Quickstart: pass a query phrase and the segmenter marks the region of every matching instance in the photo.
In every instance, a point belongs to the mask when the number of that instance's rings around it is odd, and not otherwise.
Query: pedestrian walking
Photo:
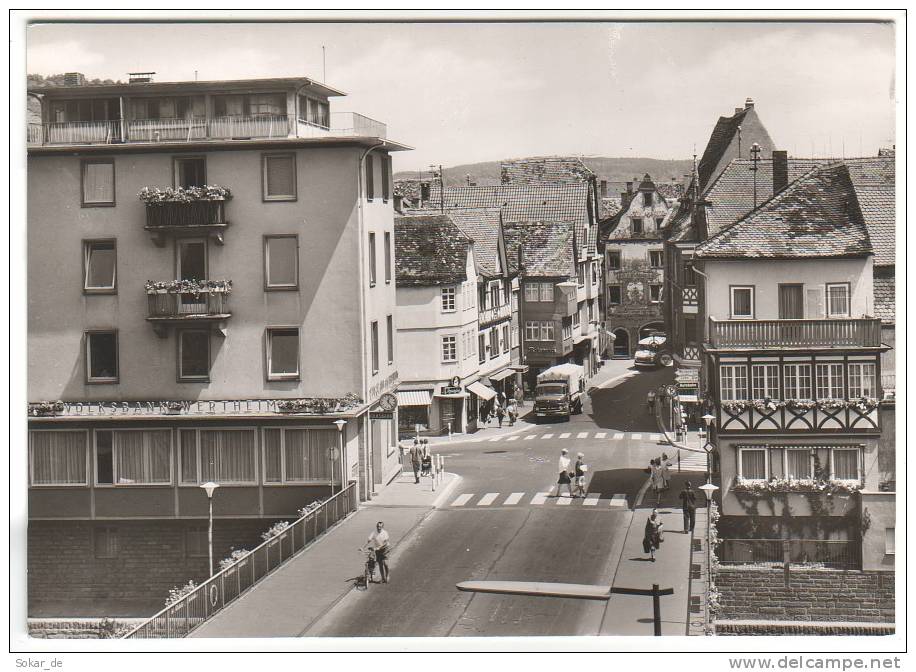
[[[584,454],[580,451],[577,455],[577,460],[574,467],[575,483],[576,488],[575,493],[575,497],[586,497],[586,490],[585,485],[586,479],[586,475],[588,468],[584,461]]]
[[[519,384],[515,388],[514,397],[516,401],[519,408],[523,408],[524,394],[523,389]]]
[[[390,534],[385,530],[383,521],[379,521],[376,526],[376,530],[369,534],[367,547],[375,550],[376,562],[379,568],[382,583],[388,583],[390,574],[387,562],[387,558],[390,547]]]
[[[499,427],[502,428],[504,418],[506,413],[504,405],[498,405],[497,408],[496,413]]]
[[[655,562],[655,553],[662,542],[662,523],[658,515],[656,510],[653,510],[646,522],[644,533],[643,545],[644,551],[649,554],[652,562]]]
[[[500,390],[497,394],[497,400],[500,406],[505,407],[506,403],[506,396],[503,391]]]
[[[658,495],[661,483],[661,479],[659,461],[657,458],[653,458],[650,462],[649,469],[651,486],[654,494]]]
[[[679,495],[682,502],[682,507],[684,527],[684,533],[686,534],[694,531],[696,510],[696,494],[692,487],[691,482],[687,481],[683,490]]]
[[[418,439],[414,439],[413,445],[411,447],[409,453],[411,464],[415,478],[415,483],[420,483],[420,474],[422,458],[422,450]]]
[[[567,448],[563,448],[558,463],[558,476],[556,497],[560,497],[560,487],[565,484],[569,497],[573,497],[571,486],[570,461]]]
[[[664,490],[668,490],[670,486],[669,484],[670,476],[670,468],[672,465],[666,453],[663,452],[659,465],[660,476]]]
[[[424,438],[421,441],[421,476],[429,476],[431,473],[432,464],[431,453],[429,447],[428,439]]]
[[[514,398],[509,398],[507,405],[507,413],[509,424],[509,426],[514,426],[518,413],[517,403]]]

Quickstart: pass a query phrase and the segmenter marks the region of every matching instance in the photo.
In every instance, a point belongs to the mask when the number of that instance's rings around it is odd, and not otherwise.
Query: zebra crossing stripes
[[[524,440],[532,440],[538,437],[535,436],[537,435],[532,434],[525,437],[524,436]]]
[[[549,439],[553,438],[554,435],[552,433],[548,433],[543,435],[539,438],[544,439]]]
[[[521,500],[525,493],[521,492],[514,492],[509,495],[503,504],[511,506],[517,504]]]
[[[610,506],[615,507],[626,507],[627,504],[626,495],[622,494],[614,494],[610,501]]]
[[[622,432],[600,432],[578,431],[576,432],[563,432],[559,433],[549,432],[540,435],[536,433],[503,434],[471,440],[482,442],[511,442],[521,440],[529,441],[537,439],[544,440],[558,439],[565,440],[571,439],[582,440],[593,438],[597,440],[605,439],[615,441],[626,440],[660,442],[664,440],[663,434],[649,433],[635,433],[629,434]]]
[[[563,433],[561,433],[558,438],[561,439],[566,439],[570,437],[572,433],[566,432]]]
[[[600,493],[589,493],[586,497],[582,504],[584,506],[597,506],[599,502],[600,498]]]
[[[488,506],[493,503],[500,493],[487,493],[477,502],[477,506]]]
[[[620,440],[624,438],[624,434],[622,433],[615,433],[612,438],[614,439],[612,440]]]
[[[472,499],[474,495],[466,493],[458,496],[452,503],[451,506],[462,506]]]
[[[490,442],[495,442],[500,441],[504,438],[506,438],[502,435],[498,435],[489,439]]]
[[[534,505],[540,505],[545,503],[547,498],[550,493],[548,492],[538,492],[532,499],[530,503]]]
[[[607,436],[606,432],[598,432],[595,434],[595,438],[598,439],[603,439]]]
[[[631,437],[631,439],[639,441],[640,440],[642,440],[642,434],[632,434]]]
[[[571,504],[573,500],[571,497],[558,497],[556,503],[559,506],[567,506]]]
[[[511,436],[507,437],[507,442],[518,440],[520,437],[516,435]]]
[[[552,490],[534,494],[528,504],[534,506],[548,506],[553,505],[566,507],[570,506],[601,507],[616,509],[628,508],[627,494],[617,493],[608,498],[602,499],[602,494],[598,492],[588,493],[585,498],[565,496],[554,496]],[[521,504],[528,493],[520,492],[510,493],[503,501],[499,501],[503,493],[489,492],[482,495],[474,493],[464,493],[455,498],[451,503],[450,507],[470,509],[477,507],[506,506],[515,506]],[[479,496],[476,502],[472,501]]]
[[[577,435],[577,439],[581,439],[586,438],[590,435],[589,434],[588,432],[579,432]]]

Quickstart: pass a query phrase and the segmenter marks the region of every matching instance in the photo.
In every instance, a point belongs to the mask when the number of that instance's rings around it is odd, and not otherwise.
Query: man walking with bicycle
[[[376,530],[369,535],[367,546],[371,548],[375,551],[376,560],[379,570],[382,583],[388,583],[389,571],[387,561],[387,557],[390,547],[390,537],[388,532],[384,528],[384,523],[380,520],[376,526]]]

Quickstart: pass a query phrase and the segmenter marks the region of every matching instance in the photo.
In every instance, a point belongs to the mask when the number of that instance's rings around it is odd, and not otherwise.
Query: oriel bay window
[[[91,331],[86,333],[86,363],[87,383],[93,384],[104,383],[117,383],[119,375],[118,366],[118,336],[117,331]]]
[[[849,381],[848,386],[850,399],[856,399],[864,397],[873,398],[877,397],[876,380],[876,365],[873,363],[849,363],[848,367]]]
[[[816,364],[816,389],[817,399],[844,399],[843,370],[843,364],[839,362],[835,363],[820,363]]]
[[[784,367],[784,377],[785,399],[811,399],[811,364],[786,364]]]
[[[187,485],[203,483],[211,481],[221,484],[253,484],[257,483],[256,468],[256,450],[255,429],[179,429],[180,445],[180,483]]]
[[[299,376],[299,329],[294,327],[280,327],[276,328],[268,328],[266,336],[267,354],[267,366],[268,380],[297,380]]]
[[[747,368],[745,364],[735,365],[724,365],[720,365],[720,389],[722,401],[739,401],[748,399],[748,391]]]
[[[84,292],[89,293],[116,293],[116,244],[115,239],[109,240],[96,240],[84,241],[83,246]]]
[[[284,234],[282,235],[269,235],[264,237],[265,273],[265,287],[266,291],[289,290],[294,290],[298,288],[298,236],[294,234]]]
[[[29,464],[31,485],[88,485],[87,473],[88,451],[88,432],[84,430],[69,431],[57,430],[34,430],[29,433]]]
[[[141,485],[168,484],[172,483],[171,452],[171,430],[147,430],[96,430],[95,435],[96,461],[96,485]]]
[[[779,368],[778,364],[752,364],[752,373],[753,399],[777,399],[780,397],[779,388]]]
[[[275,483],[328,482],[331,478],[331,449],[337,446],[338,438],[336,429],[276,428],[264,428],[263,433],[264,459],[264,483]]]
[[[210,334],[209,330],[194,329],[196,330],[181,330],[178,335],[178,379],[182,382],[205,382],[209,380],[210,355]]]

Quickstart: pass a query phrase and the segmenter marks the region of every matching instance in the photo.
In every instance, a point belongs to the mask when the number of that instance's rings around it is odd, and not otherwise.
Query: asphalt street
[[[472,438],[436,447],[446,458],[447,470],[461,475],[459,487],[402,542],[389,584],[373,584],[368,591],[352,591],[304,634],[308,636],[427,636],[592,635],[607,632],[602,627],[612,602],[506,595],[461,593],[454,588],[459,581],[487,579],[609,584],[614,580],[638,495],[646,482],[645,466],[666,448],[659,444],[655,422],[646,405],[646,392],[673,380],[671,368],[645,371],[628,371],[617,381],[594,391],[584,413],[564,422],[541,424],[478,441]],[[590,472],[587,499],[555,498],[557,461],[562,446],[572,453],[583,452]]]

